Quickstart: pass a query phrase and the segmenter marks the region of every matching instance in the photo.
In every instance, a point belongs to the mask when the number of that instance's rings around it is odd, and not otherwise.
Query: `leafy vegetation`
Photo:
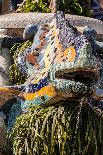
[[[79,113],[80,107],[79,105],[75,103],[71,104],[66,102],[56,107],[52,106],[48,107],[44,107],[44,108],[38,105],[35,106],[31,108],[29,113],[21,115],[17,120],[10,136],[12,137],[14,154],[17,155],[34,155],[32,154],[38,155],[42,154],[43,155],[72,155],[70,154],[77,155],[98,155],[102,154],[103,150],[103,117],[101,113],[99,112],[95,112],[95,110],[97,109],[89,107],[85,102],[81,110],[80,115]]]
[[[12,56],[13,60],[13,64],[10,68],[10,79],[12,82],[12,83],[16,85],[17,84],[21,84],[25,82],[26,78],[23,74],[22,76],[21,73],[19,70],[17,63],[17,59],[20,53],[24,52],[26,48],[31,46],[32,44],[32,42],[31,41],[27,41],[23,43],[17,43],[11,48],[10,52]]]
[[[87,7],[85,6],[87,6],[85,1],[79,0],[60,0],[56,1],[58,2],[59,9],[57,10],[64,10],[66,14],[67,13],[80,15],[89,16],[90,12],[89,8]],[[45,13],[44,12],[48,13],[51,12],[49,5],[50,7],[50,0],[37,0],[39,1],[33,0],[25,0],[23,4],[23,5],[20,6],[18,10],[18,12],[41,12]]]
[[[47,0],[40,0],[37,2],[34,0],[27,0],[25,1],[24,1],[23,5],[20,6],[18,10],[18,12],[50,12],[50,8],[48,7],[49,5],[49,1]]]

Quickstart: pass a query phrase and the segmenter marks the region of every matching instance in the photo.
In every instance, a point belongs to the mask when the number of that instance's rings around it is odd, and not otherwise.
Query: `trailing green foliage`
[[[23,5],[19,7],[18,12],[50,12],[50,8],[48,7],[49,3],[49,0],[38,0],[38,4],[35,0],[26,0],[23,4]]]
[[[65,1],[61,0],[58,0],[59,8],[59,10],[64,10],[66,14],[67,13],[71,14],[80,15],[89,16],[90,15],[90,11],[86,4],[86,0],[82,1],[84,0],[63,0]]]
[[[80,15],[89,16],[90,12],[90,11],[86,4],[87,4],[86,1],[78,0],[60,0],[56,1],[58,2],[58,10],[62,10],[63,11],[64,9],[65,13],[75,14]],[[19,7],[18,12],[33,12],[37,11],[35,12],[49,13],[50,11],[49,4],[50,6],[50,0],[38,0],[38,2],[35,0],[25,0],[25,2]]]
[[[31,108],[29,113],[21,115],[17,120],[12,131],[11,135],[13,143],[13,150],[15,155],[24,155],[22,154],[29,155],[73,155],[99,155],[103,153],[103,120],[102,115],[100,112],[96,113],[95,110],[98,111],[95,109],[91,108],[88,106],[82,107],[79,117],[78,116],[78,111],[80,110],[80,106],[76,104],[71,104],[66,102],[56,107],[52,106],[48,107],[35,106]],[[79,123],[78,121],[79,118]]]
[[[4,139],[3,140],[1,136],[0,139],[0,155],[5,155],[7,153],[7,149],[6,145],[7,145],[5,140]],[[1,134],[2,134],[2,133],[1,132]]]
[[[11,54],[13,59],[13,64],[10,68],[10,80],[11,80],[13,84],[21,84],[25,82],[26,78],[25,76],[21,75],[20,71],[19,71],[17,63],[17,59],[20,53],[24,52],[26,48],[31,46],[32,44],[32,42],[28,41],[27,41],[23,43],[18,43],[13,46],[10,51]]]

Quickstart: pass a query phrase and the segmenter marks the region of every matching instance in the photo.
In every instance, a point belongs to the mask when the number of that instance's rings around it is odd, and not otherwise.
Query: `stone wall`
[[[50,20],[50,18],[54,16],[53,15],[52,13],[38,13],[35,12],[31,13],[12,13],[4,15],[1,15],[0,18],[0,29],[7,29],[7,35],[10,36],[21,37],[23,32],[23,30],[28,24],[32,24],[32,23],[36,24],[40,25],[39,24],[43,23],[48,20]],[[70,14],[66,15],[66,17],[69,21],[71,25],[78,27],[83,27],[87,25],[87,26],[91,27],[97,31],[97,39],[101,41],[102,40],[103,42],[103,22],[99,20],[87,17],[74,15],[68,15]]]

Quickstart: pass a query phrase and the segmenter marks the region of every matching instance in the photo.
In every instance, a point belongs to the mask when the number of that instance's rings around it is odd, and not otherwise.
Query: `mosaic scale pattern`
[[[37,30],[37,32],[34,37],[32,46],[27,49],[24,53],[18,56],[18,64],[19,68],[22,73],[27,75],[28,79],[24,84],[6,87],[0,87],[0,103],[2,106],[0,110],[4,113],[5,117],[6,124],[9,130],[11,129],[15,121],[16,117],[28,111],[30,106],[36,104],[45,104],[48,102],[55,104],[59,101],[68,99],[70,100],[74,100],[82,95],[92,95],[95,90],[97,85],[100,80],[100,71],[101,67],[100,58],[96,57],[95,53],[98,51],[95,40],[92,36],[92,28],[90,31],[91,35],[85,34],[87,33],[82,34],[78,33],[77,29],[69,24],[69,21],[66,20],[63,12],[57,12],[51,22],[40,26]],[[88,29],[84,31],[85,33]]]

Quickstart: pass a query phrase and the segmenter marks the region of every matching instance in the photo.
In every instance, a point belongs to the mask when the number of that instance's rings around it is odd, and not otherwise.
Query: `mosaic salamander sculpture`
[[[1,113],[3,113],[5,117],[4,118],[8,129],[11,129],[15,121],[16,117],[23,113],[27,112],[30,106],[36,104],[40,104],[44,105],[48,103],[52,105],[56,105],[63,100],[67,100],[74,101],[84,96],[87,97],[92,96],[96,99],[100,99],[98,96],[94,95],[101,79],[102,60],[99,53],[103,51],[103,44],[95,41],[95,36],[96,32],[90,28],[85,28],[83,34],[79,33],[76,28],[69,24],[69,22],[64,16],[63,12],[57,12],[51,20],[45,24],[40,26],[41,27],[36,27],[37,31],[34,37],[32,46],[27,49],[24,53],[18,56],[18,66],[22,73],[28,75],[28,80],[24,84],[20,85],[11,86],[5,87],[0,87],[0,97]]]

